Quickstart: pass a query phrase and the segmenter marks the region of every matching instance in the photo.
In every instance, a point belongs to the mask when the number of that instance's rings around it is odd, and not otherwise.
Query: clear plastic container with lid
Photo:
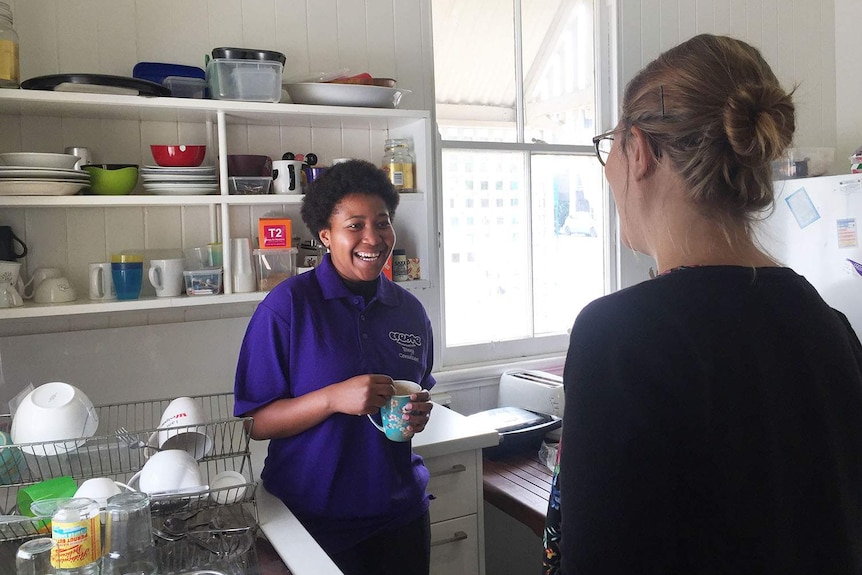
[[[0,2],[0,88],[18,88],[20,83],[19,54],[19,38],[14,28],[11,7],[5,2]]]
[[[388,173],[390,180],[395,188],[400,192],[415,192],[414,177],[414,160],[409,148],[409,142],[405,139],[387,139],[385,142],[385,149],[382,168]]]

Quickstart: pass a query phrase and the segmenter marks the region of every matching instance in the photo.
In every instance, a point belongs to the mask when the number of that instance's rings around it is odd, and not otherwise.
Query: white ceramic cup
[[[151,284],[155,289],[155,293],[157,297],[173,297],[181,295],[184,290],[184,280],[183,273],[185,265],[185,258],[170,258],[168,259],[153,259],[149,261],[148,277]]]
[[[62,270],[58,268],[46,267],[38,267],[32,274],[29,281],[25,284],[21,294],[24,299],[30,299],[34,297],[35,292],[38,287],[44,280],[54,278],[60,278],[63,274]]]
[[[38,303],[65,303],[74,301],[78,298],[74,287],[68,279],[63,276],[58,278],[48,278],[41,282],[36,289],[33,296],[34,301]]]
[[[113,282],[110,262],[103,262],[101,263],[90,263],[88,267],[89,299],[96,301],[116,300],[116,293]]]
[[[303,194],[302,182],[302,178],[304,162],[295,160],[277,160],[272,162],[273,172],[273,192],[276,194]]]
[[[21,296],[12,284],[8,282],[0,282],[0,308],[16,307],[23,306],[24,302]]]
[[[198,402],[189,397],[179,397],[170,402],[161,417],[158,429],[149,439],[150,445],[156,445],[163,450],[172,450],[177,449],[185,451],[196,459],[204,457],[212,450],[214,441],[207,433],[205,415]]]
[[[245,293],[257,291],[257,283],[252,261],[252,251],[250,238],[232,238],[230,246],[230,252],[233,287],[234,293]]]
[[[98,477],[88,479],[80,485],[74,495],[74,497],[85,497],[95,500],[103,510],[107,505],[107,499],[112,496],[120,493],[124,491],[134,491],[130,486],[107,477]]]
[[[24,290],[24,284],[20,275],[21,263],[8,261],[0,261],[0,282],[7,282],[14,286],[16,290],[19,294],[22,294]]]
[[[208,486],[204,484],[202,473],[195,458],[186,451],[179,449],[171,449],[155,453],[147,461],[141,470],[134,474],[128,483],[131,488],[150,494],[169,492],[196,492],[208,490]]]

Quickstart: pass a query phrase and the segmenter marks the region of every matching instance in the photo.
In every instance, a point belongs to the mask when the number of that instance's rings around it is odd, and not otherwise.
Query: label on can
[[[82,567],[98,561],[101,556],[100,523],[99,515],[97,512],[94,517],[77,521],[65,522],[52,521],[52,538],[56,544],[51,553],[51,564],[58,569],[73,569]]]
[[[390,180],[395,188],[400,191],[414,191],[413,163],[409,163],[393,161],[387,164],[384,168],[388,173]]]

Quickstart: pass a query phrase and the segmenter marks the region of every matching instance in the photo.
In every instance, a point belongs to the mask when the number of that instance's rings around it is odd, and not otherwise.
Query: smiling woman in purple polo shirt
[[[392,379],[416,380],[426,390],[432,388],[432,331],[426,312],[415,297],[380,273],[394,246],[395,236],[391,221],[400,198],[384,172],[369,162],[354,160],[333,166],[310,186],[302,204],[302,220],[330,251],[319,267],[278,284],[260,304],[251,319],[240,351],[235,384],[235,415],[254,417],[253,438],[271,439],[262,477],[264,487],[284,502],[346,574],[429,573],[430,529],[426,488],[429,474],[420,457],[412,453],[410,442],[391,442],[368,420],[393,392]],[[415,433],[423,431],[432,409],[427,390],[419,392],[408,405],[410,426]]]

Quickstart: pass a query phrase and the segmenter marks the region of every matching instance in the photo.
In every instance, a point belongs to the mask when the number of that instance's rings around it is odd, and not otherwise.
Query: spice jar
[[[389,178],[396,190],[400,192],[414,192],[414,160],[409,149],[408,140],[404,139],[387,139],[385,142],[385,149],[382,168],[388,173]]]
[[[394,249],[392,256],[392,267],[393,281],[398,282],[403,282],[408,280],[408,265],[407,261],[406,250],[402,249]]]
[[[20,83],[19,56],[19,38],[13,26],[13,22],[11,9],[6,2],[0,2],[0,88],[18,88]]]

